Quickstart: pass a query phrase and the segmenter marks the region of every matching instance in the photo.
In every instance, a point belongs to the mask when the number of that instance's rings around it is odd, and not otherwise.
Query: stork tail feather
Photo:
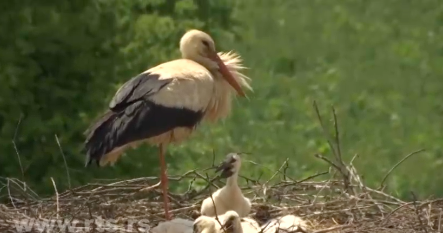
[[[113,124],[117,116],[117,114],[111,111],[107,111],[107,112],[94,121],[94,123],[83,133],[86,135],[85,148],[87,157],[85,166],[90,165],[94,160],[99,167],[100,165],[100,161],[106,154],[112,147],[107,141],[109,132],[113,132]]]

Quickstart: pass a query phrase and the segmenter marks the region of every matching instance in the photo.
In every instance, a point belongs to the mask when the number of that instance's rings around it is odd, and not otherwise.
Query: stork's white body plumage
[[[240,217],[237,212],[233,211],[228,211],[222,215],[218,216],[218,220],[213,217],[203,215],[198,218],[194,221],[194,233],[243,233],[243,226]],[[248,231],[247,233],[259,233],[257,232],[252,232]],[[247,228],[248,230],[251,228]]]
[[[88,166],[94,161],[101,166],[108,164],[114,164],[128,147],[135,147],[144,142],[158,146],[161,168],[161,182],[154,186],[162,185],[165,208],[166,218],[170,219],[168,212],[167,181],[164,153],[168,144],[181,142],[188,138],[201,121],[210,121],[214,122],[229,115],[231,108],[232,97],[236,91],[241,96],[245,96],[242,87],[252,90],[249,84],[250,79],[240,72],[243,68],[240,57],[234,53],[217,53],[214,42],[208,34],[197,30],[190,30],[180,39],[180,49],[183,58],[161,64],[143,72],[126,82],[115,94],[109,105],[109,110],[91,125],[86,132],[85,148]]]
[[[156,93],[147,97],[147,100],[161,106],[173,108],[181,108],[202,113],[202,120],[213,122],[227,117],[231,111],[231,107],[232,97],[235,91],[227,82],[220,78],[214,76],[219,74],[213,74],[201,65],[191,60],[185,59],[180,59],[164,63],[141,73],[154,76],[159,75],[158,79],[168,83],[162,88],[161,81],[151,91]],[[120,147],[109,153],[110,155],[100,161],[102,166],[108,163],[113,164],[117,161],[123,150],[128,146],[135,148],[142,142],[146,142],[152,145],[179,143],[189,138],[195,128],[185,127],[176,127],[159,135],[135,141],[127,145]],[[239,57],[236,53],[231,52],[229,53],[218,53],[218,54],[238,83],[247,88],[252,90],[248,82],[251,79],[239,72],[244,68]]]
[[[199,114],[195,118],[202,117],[196,121],[195,126],[202,120],[209,122],[215,122],[228,116],[231,111],[232,98],[236,91],[225,81],[221,77],[216,77],[219,73],[214,74],[210,72],[203,66],[191,60],[185,59],[177,59],[154,67],[142,73],[133,79],[145,75],[145,77],[161,81],[150,83],[150,92],[154,94],[145,96],[146,100],[150,101],[157,105],[173,109],[186,109]],[[133,140],[129,143],[116,147],[105,156],[100,159],[100,166],[104,166],[108,164],[114,164],[128,147],[137,148],[141,143],[145,143],[158,146],[161,144],[181,143],[190,137],[195,128],[187,126],[182,127],[178,126],[154,136]],[[235,52],[223,53],[217,53],[237,82],[248,89],[253,90],[249,84],[250,78],[239,72],[246,68],[242,66],[240,57]],[[118,93],[132,82],[128,82],[117,91]]]

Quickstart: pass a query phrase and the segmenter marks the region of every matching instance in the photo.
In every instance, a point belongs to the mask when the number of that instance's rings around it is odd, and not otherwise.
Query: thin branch
[[[212,151],[212,168],[216,167],[215,166],[215,158],[216,156],[214,148]]]
[[[331,105],[334,120],[335,134],[335,140],[337,148],[337,160],[339,161],[343,161],[342,158],[340,144],[340,139],[338,123],[335,108],[332,106]]]
[[[316,174],[309,176],[298,181],[297,182],[297,183],[301,183],[314,178],[324,175],[329,174],[329,169],[328,171],[316,173]]]
[[[263,186],[267,185],[271,180],[275,178],[275,176],[279,174],[288,162],[289,159],[287,157],[286,160],[284,162],[276,172],[263,184]]]
[[[412,156],[412,155],[417,154],[421,152],[425,151],[425,149],[421,149],[416,151],[415,151],[407,155],[392,167],[387,173],[382,180],[380,184],[380,186],[379,190],[382,190],[384,186],[384,184],[388,177],[394,170],[396,168],[400,165],[406,160]]]
[[[266,166],[258,163],[251,160],[244,160],[242,161],[247,162],[252,164],[256,166],[262,167],[268,170],[269,171],[273,172],[274,170],[269,168],[269,167]],[[295,182],[295,179],[292,178],[286,175],[286,179],[287,178],[292,181]],[[280,170],[278,171],[277,172],[283,175],[285,174]],[[259,181],[260,179],[263,174],[261,174],[258,179]]]
[[[337,157],[335,149],[331,141],[330,142],[330,137],[327,131],[325,126],[324,125],[323,121],[318,108],[316,101],[314,99],[313,104],[314,108],[318,119],[324,135],[325,136],[328,143],[335,157]]]
[[[353,164],[354,160],[360,156],[357,154],[355,154],[349,163],[349,164]]]
[[[12,205],[13,205],[14,209],[17,209],[17,207],[16,207],[14,199],[11,194],[10,185],[10,180],[8,177],[7,179],[8,195],[8,196],[10,200]]]
[[[415,212],[418,219],[421,227],[425,233],[428,233],[428,231],[421,219],[418,206],[417,205],[417,198],[414,192],[411,191],[411,195],[412,195]]]
[[[327,158],[325,157],[320,154],[316,154],[314,155],[317,159],[318,158],[324,161],[333,167],[338,171],[341,172],[341,171],[340,167],[331,161]]]
[[[320,189],[316,195],[315,195],[313,200],[311,204],[312,206],[315,205],[317,198],[318,198],[320,193],[329,185],[332,180],[332,177],[336,175],[335,174],[338,172],[336,170],[333,175]]]
[[[399,206],[395,209],[393,210],[387,215],[386,216],[383,220],[384,223],[386,223],[390,218],[393,214],[401,209],[406,207],[412,204],[413,203],[406,203],[404,204]]]
[[[19,164],[21,171],[23,181],[25,180],[24,175],[24,170],[22,164],[21,158],[16,144],[16,141],[19,129],[23,116],[23,114],[21,114],[16,127],[13,138],[12,143],[18,159]],[[26,183],[22,183],[24,184],[24,190],[26,190]]]
[[[317,105],[316,101],[314,99],[313,104],[314,108],[321,127],[324,134],[329,145],[336,160],[336,163],[328,162],[339,171],[342,176],[344,183],[345,191],[349,193],[355,193],[353,189],[351,187],[351,182],[349,174],[350,173],[342,159],[340,145],[339,132],[337,118],[335,110],[335,109],[332,105],[332,110],[334,122],[335,132],[335,141],[337,145],[337,152],[333,145],[330,139],[330,137],[324,124]],[[324,157],[322,159],[326,161]]]
[[[51,176],[50,180],[51,179],[55,192],[56,196],[56,203],[57,213],[56,211],[57,215],[57,219],[59,219],[59,194],[57,190],[57,188],[54,180]]]
[[[70,177],[69,170],[65,156],[63,151],[59,140],[57,135],[55,133],[55,138],[58,145],[60,151],[63,158],[66,171],[68,180],[68,186],[70,190],[71,188],[71,181]]]

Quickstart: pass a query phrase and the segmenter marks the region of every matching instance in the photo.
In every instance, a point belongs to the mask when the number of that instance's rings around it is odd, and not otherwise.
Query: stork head
[[[193,224],[193,233],[215,233],[216,231],[216,220],[210,217],[202,215],[195,220]]]
[[[223,214],[223,227],[226,231],[228,233],[243,233],[242,225],[241,224],[241,220],[237,212],[230,210]]]
[[[241,87],[218,55],[216,50],[214,41],[207,33],[194,29],[185,33],[182,37],[180,41],[180,50],[183,58],[193,60],[199,63],[205,67],[210,70],[215,70],[219,71],[222,77],[237,91],[238,95],[243,96],[244,98],[245,94]]]
[[[224,161],[216,168],[216,172],[222,171],[220,177],[225,178],[231,177],[234,174],[239,172],[241,165],[241,160],[239,154],[235,153],[229,153],[226,157]]]

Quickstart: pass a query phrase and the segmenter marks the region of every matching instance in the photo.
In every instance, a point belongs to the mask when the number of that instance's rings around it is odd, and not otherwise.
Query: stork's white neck
[[[227,187],[231,187],[238,186],[238,171],[236,171],[233,175],[228,178],[226,184]]]

